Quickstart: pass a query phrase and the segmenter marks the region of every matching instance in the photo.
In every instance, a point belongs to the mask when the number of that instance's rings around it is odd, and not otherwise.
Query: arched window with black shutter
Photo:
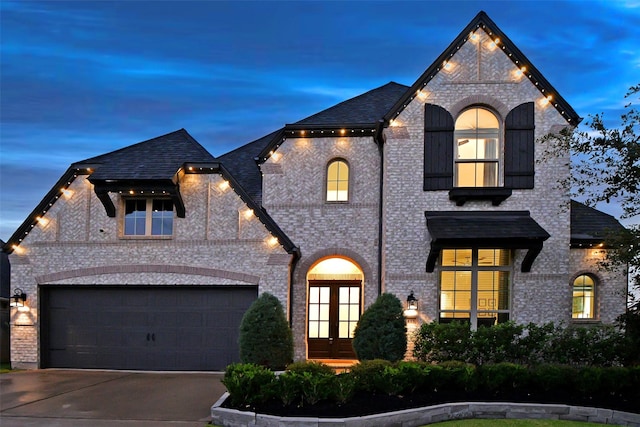
[[[442,107],[432,104],[425,104],[424,176],[424,191],[443,190],[447,190],[453,188],[453,145],[454,121],[450,113]]]

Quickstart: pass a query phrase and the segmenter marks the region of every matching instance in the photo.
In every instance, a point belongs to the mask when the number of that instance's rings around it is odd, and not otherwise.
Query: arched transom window
[[[500,124],[497,117],[490,111],[484,108],[476,107],[464,111],[457,119],[455,123],[454,149],[455,153],[455,187],[496,187],[500,185],[499,179],[500,159]]]
[[[586,274],[581,274],[573,281],[573,293],[572,316],[573,319],[595,319],[595,299],[596,283],[593,277]]]
[[[327,193],[326,200],[329,202],[337,202],[348,201],[349,191],[349,166],[345,160],[336,159],[338,160],[333,160],[328,164],[327,173]]]

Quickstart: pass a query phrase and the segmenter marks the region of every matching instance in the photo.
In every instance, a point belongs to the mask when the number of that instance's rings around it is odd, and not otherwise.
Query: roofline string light
[[[500,38],[496,37],[490,42],[497,47],[501,46],[503,50],[508,56],[520,69],[522,75],[526,75],[531,82],[543,93],[545,92],[545,88],[540,88],[540,82],[536,80],[532,73],[526,71],[532,67],[528,67],[521,65],[521,61],[514,56],[513,52],[510,51],[505,44],[501,42]],[[476,33],[476,30],[482,28],[488,36],[493,37],[493,31],[487,29],[486,24],[476,24],[476,29],[463,39],[461,43],[455,47],[455,51],[458,51],[469,39],[473,42],[479,41],[479,37]],[[415,97],[420,93],[416,90],[398,111],[394,112],[396,117],[400,114]],[[441,69],[441,67],[437,67],[434,73],[430,74],[422,83],[423,88],[427,86],[428,82],[434,78]],[[572,118],[568,116],[566,111],[561,109],[559,111],[566,119],[570,123],[572,122]],[[449,60],[443,61],[442,69],[448,64],[450,59],[453,55],[453,53],[449,53]],[[558,110],[558,104],[557,102],[552,105]]]

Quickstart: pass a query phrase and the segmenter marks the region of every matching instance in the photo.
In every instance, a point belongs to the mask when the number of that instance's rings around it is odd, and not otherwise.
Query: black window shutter
[[[534,102],[527,102],[516,107],[508,113],[505,123],[505,134],[504,165],[505,175],[504,186],[507,188],[518,189],[534,189],[535,158],[534,160],[535,144],[534,130],[535,125]]]
[[[450,113],[442,107],[431,104],[425,104],[425,113],[424,172],[424,191],[443,190],[447,190],[453,188],[453,145],[454,123],[453,119]]]

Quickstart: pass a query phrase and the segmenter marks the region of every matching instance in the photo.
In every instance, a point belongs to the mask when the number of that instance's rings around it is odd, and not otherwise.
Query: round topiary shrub
[[[239,338],[240,358],[243,363],[252,363],[260,365],[276,370],[282,370],[293,360],[293,336],[280,301],[274,296],[268,293],[263,293],[249,308],[244,315],[241,322]]]
[[[363,313],[354,331],[353,347],[358,359],[363,360],[383,359],[390,361],[397,361],[404,358],[407,346],[407,340],[405,322],[403,315],[403,309],[401,301],[395,296],[385,292]]]

